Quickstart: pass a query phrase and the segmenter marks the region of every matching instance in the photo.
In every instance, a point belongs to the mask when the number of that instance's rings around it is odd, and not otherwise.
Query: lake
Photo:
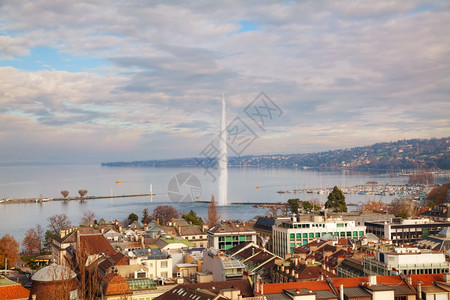
[[[0,198],[18,198],[61,197],[60,191],[65,190],[69,191],[69,196],[78,196],[78,190],[83,189],[88,190],[87,196],[99,196],[149,193],[151,184],[154,197],[145,197],[64,201],[56,201],[40,203],[16,204],[0,204],[0,236],[9,233],[14,235],[18,241],[22,241],[25,231],[39,223],[46,228],[48,217],[54,214],[64,213],[68,215],[74,225],[79,223],[85,210],[94,211],[98,219],[103,218],[109,221],[115,219],[124,220],[132,211],[141,217],[143,208],[149,208],[150,214],[155,206],[163,204],[171,204],[180,212],[188,212],[191,208],[204,218],[207,214],[207,203],[180,202],[171,200],[168,195],[168,190],[173,190],[173,186],[169,186],[169,182],[180,173],[188,173],[197,177],[200,185],[195,191],[184,185],[179,190],[180,194],[190,193],[201,200],[209,201],[212,194],[217,195],[217,182],[201,168],[152,168],[106,167],[98,165],[16,165],[14,166],[0,166]],[[341,186],[348,186],[365,183],[369,181],[376,181],[380,184],[403,184],[407,182],[407,177],[391,177],[374,174],[344,171],[328,172],[298,169],[266,169],[230,168],[229,173],[228,202],[284,202],[291,198],[306,200],[317,198],[324,203],[327,195],[311,194],[278,194],[277,190],[288,190],[302,188],[311,188]],[[221,219],[238,219],[247,220],[257,215],[264,215],[266,210],[252,208],[248,205],[230,205],[218,208]],[[346,195],[346,203],[357,203],[372,200],[389,202],[394,197],[355,195]]]

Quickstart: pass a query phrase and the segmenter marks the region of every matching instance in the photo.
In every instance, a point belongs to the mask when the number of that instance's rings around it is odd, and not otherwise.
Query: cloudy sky
[[[0,8],[0,162],[87,162],[143,160],[197,156],[212,141],[218,141],[222,93],[227,101],[228,123],[237,117],[258,136],[242,154],[314,152],[409,138],[445,137],[450,135],[450,1],[212,1],[119,1],[1,0]],[[282,115],[276,114],[261,129],[243,110],[263,91],[282,111]]]

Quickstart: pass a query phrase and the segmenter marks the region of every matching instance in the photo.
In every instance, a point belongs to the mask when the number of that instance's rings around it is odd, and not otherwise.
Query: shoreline
[[[128,194],[120,195],[98,196],[92,196],[78,197],[56,198],[12,198],[0,199],[0,204],[10,204],[33,203],[41,203],[55,201],[73,201],[78,200],[82,201],[86,200],[105,199],[121,198],[140,197],[146,197],[150,196],[151,197],[157,194],[143,193],[145,194]]]

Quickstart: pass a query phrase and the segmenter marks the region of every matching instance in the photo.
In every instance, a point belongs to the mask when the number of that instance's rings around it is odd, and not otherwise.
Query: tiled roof
[[[103,253],[108,256],[112,256],[112,255],[116,254],[116,252],[109,242],[106,239],[102,234],[95,234],[91,235],[84,235],[80,236],[80,242],[85,248],[88,255],[101,254]]]
[[[206,233],[203,232],[200,227],[186,226],[184,226],[179,228],[179,233],[181,236],[192,235],[205,235],[205,239],[206,237]]]
[[[104,284],[103,289],[104,295],[108,296],[117,295],[122,295],[131,293],[131,290],[128,284],[123,277],[117,274],[114,273],[110,273],[105,276],[103,280]]]
[[[17,299],[28,299],[30,294],[30,291],[25,288],[21,285],[14,282],[6,278],[2,278],[0,284],[0,299],[2,300],[6,299],[10,300]]]
[[[272,227],[275,223],[275,219],[266,217],[258,217],[258,218],[254,225],[252,226],[256,229],[260,229],[263,230],[272,231]]]
[[[232,255],[239,252],[240,251],[245,248],[251,243],[252,243],[251,241],[247,241],[239,244],[227,250],[226,251],[227,254]]]
[[[195,289],[199,288],[200,289],[204,289],[213,292],[219,291],[225,289],[234,288],[240,290],[243,297],[253,297],[253,290],[248,279],[240,279],[238,280],[233,280],[213,282],[203,283],[190,284],[180,285],[182,287],[187,287]]]
[[[208,233],[215,234],[223,234],[234,233],[245,232],[256,233],[253,227],[244,225],[245,224],[237,224],[233,223],[229,224],[228,223],[224,224],[219,224],[214,226],[208,230]]]
[[[263,293],[266,294],[280,293],[285,289],[308,288],[309,290],[316,291],[326,290],[331,291],[330,287],[326,281],[309,281],[305,282],[294,282],[282,283],[264,284],[263,289]]]

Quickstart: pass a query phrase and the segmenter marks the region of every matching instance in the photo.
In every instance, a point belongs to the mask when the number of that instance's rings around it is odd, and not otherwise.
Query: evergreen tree
[[[188,214],[182,214],[182,218],[192,223],[192,225],[200,226],[204,223],[203,222],[202,218],[197,216],[196,212],[192,210],[190,210]]]
[[[289,199],[288,201],[288,205],[290,210],[293,214],[297,214],[299,209],[300,204],[300,200],[297,198],[295,199]]]
[[[345,201],[345,197],[342,191],[336,186],[335,186],[332,191],[328,196],[327,201],[325,204],[325,208],[329,208],[334,210],[337,211],[343,212],[347,212],[346,202]]]

